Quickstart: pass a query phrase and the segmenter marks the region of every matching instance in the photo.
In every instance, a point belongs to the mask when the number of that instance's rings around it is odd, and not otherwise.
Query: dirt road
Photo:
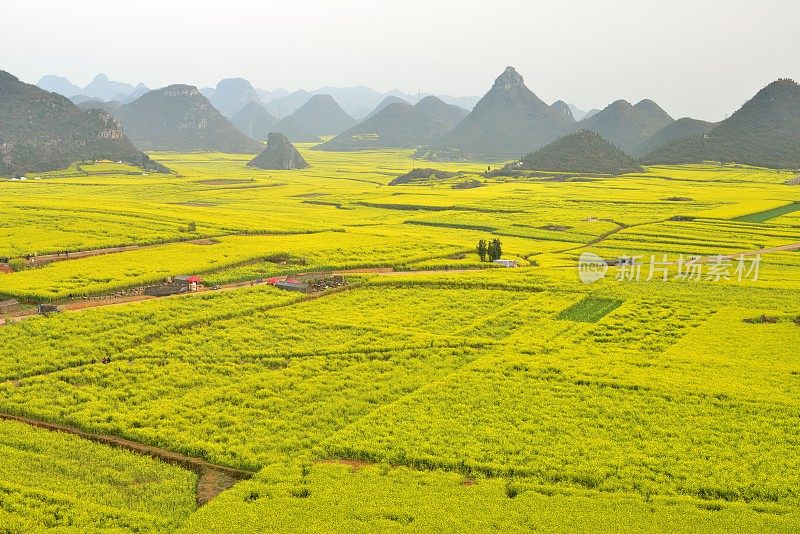
[[[38,267],[53,262],[78,259],[116,253],[159,247],[167,244],[182,243],[186,243],[202,245],[214,243],[211,238],[199,238],[190,240],[170,240],[159,243],[143,245],[131,245],[84,250],[66,253],[39,255],[31,260],[31,264]],[[227,235],[235,235],[233,234],[224,234]]]
[[[216,289],[204,288],[197,292],[177,294],[164,297],[159,297],[140,295],[125,297],[94,298],[74,300],[59,306],[60,311],[75,311],[92,308],[97,308],[137,302],[159,298],[178,298],[205,293],[211,291],[219,292],[263,285],[268,283],[262,279],[262,281],[252,280],[221,285]],[[368,268],[358,269],[305,273],[294,275],[276,277],[280,280],[293,277],[325,276],[363,274],[373,274],[385,276],[413,275],[443,273],[458,274],[482,269],[423,270],[415,271],[395,271],[391,268]],[[6,319],[0,318],[0,325],[4,324],[5,320],[12,322],[18,322],[38,315],[33,309],[26,312],[11,316]]]

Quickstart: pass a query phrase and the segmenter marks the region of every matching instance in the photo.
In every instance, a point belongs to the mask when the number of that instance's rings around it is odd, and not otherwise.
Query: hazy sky
[[[652,98],[676,118],[687,115],[715,121],[734,111],[757,90],[780,76],[800,80],[800,0],[621,0],[587,1],[460,0],[456,1],[306,0],[219,1],[210,3],[167,0],[138,2],[2,0],[0,19],[0,67],[33,84],[44,74],[60,74],[82,87],[99,71],[114,79],[156,87],[179,82],[201,86],[214,85],[222,77],[243,76],[261,88],[315,89],[320,86],[368,85],[382,91],[392,89],[461,95],[483,94],[507,65],[515,66],[535,93],[548,103],[561,98],[585,109],[604,106],[614,100]]]

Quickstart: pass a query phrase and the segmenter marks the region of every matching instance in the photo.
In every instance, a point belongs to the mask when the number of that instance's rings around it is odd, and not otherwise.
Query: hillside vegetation
[[[514,168],[528,170],[540,170],[573,173],[608,174],[615,175],[633,172],[641,172],[642,168],[629,156],[594,132],[586,130],[582,130],[561,138],[535,152],[529,154],[521,159],[522,165]]]
[[[406,103],[397,102],[388,105],[371,117],[359,123],[330,140],[320,145],[316,149],[326,151],[345,151],[393,147],[402,148],[412,148],[422,145],[427,145],[439,138],[449,129],[448,124],[424,111],[418,106],[412,106]]]
[[[714,127],[715,123],[689,118],[688,117],[679,119],[666,125],[638,145],[632,154],[637,157],[642,157],[647,155],[654,151],[659,149],[672,142],[685,138],[702,136]]]
[[[164,167],[150,160],[131,143],[119,122],[105,111],[94,109],[83,111],[65,97],[22,82],[8,72],[0,71],[0,177],[65,168],[78,161],[91,160],[121,160],[149,170],[166,171]]]
[[[673,122],[672,118],[651,100],[643,100],[634,105],[624,100],[618,100],[594,115],[580,122],[579,127],[599,133],[604,138],[623,151],[630,154],[636,153],[638,147],[655,133]]]
[[[750,165],[789,169],[800,169],[800,86],[792,80],[781,79],[765,87],[731,116],[709,130],[706,134],[675,140],[647,155],[641,161],[646,164],[696,163],[706,161],[732,162]]]
[[[279,121],[261,104],[252,100],[231,117],[231,123],[240,131],[252,139],[263,141],[267,140],[269,133],[275,131],[275,127]]]
[[[158,90],[150,91],[131,103],[117,108],[114,113],[122,123],[127,134],[136,145],[146,150],[207,151],[219,151],[231,153],[259,153],[263,148],[262,144],[248,137],[233,126],[195,87],[186,85],[172,85]]]
[[[442,151],[450,151],[454,159],[493,159],[507,157],[517,157],[538,148],[575,129],[574,120],[560,111],[549,106],[537,97],[524,83],[523,77],[512,67],[508,67],[495,81],[488,93],[479,101],[469,115],[443,137],[435,142],[433,148]]]

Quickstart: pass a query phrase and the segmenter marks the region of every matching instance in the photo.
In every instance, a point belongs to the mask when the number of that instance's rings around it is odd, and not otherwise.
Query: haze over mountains
[[[336,135],[353,126],[357,121],[347,114],[331,95],[321,94],[315,95],[302,106],[288,117],[280,121],[276,127],[276,131],[286,133],[281,130],[285,122],[289,119],[305,131],[314,136]],[[290,140],[293,138],[287,134]]]
[[[316,148],[320,150],[335,151],[344,151],[383,148],[412,148],[433,143],[453,127],[440,118],[429,113],[431,109],[450,114],[450,109],[443,110],[444,103],[437,99],[438,103],[429,100],[421,102],[414,106],[406,102],[393,102],[370,117]]]
[[[266,141],[270,132],[275,132],[275,127],[279,121],[260,103],[255,101],[251,101],[231,117],[232,124],[243,133],[253,139]]]
[[[365,119],[371,118],[373,116],[390,105],[396,103],[410,104],[409,102],[397,96],[389,95],[379,102],[364,118]]]
[[[264,145],[251,139],[238,130],[193,86],[177,84],[149,92],[131,103],[115,109],[114,113],[121,121],[126,133],[137,146],[150,150],[192,151],[196,150],[238,153],[259,153]]]
[[[470,111],[433,96],[382,94],[365,87],[327,88],[331,93],[266,91],[258,89],[243,78],[223,79],[212,89],[179,84],[153,91],[98,75],[83,89],[61,77],[45,76],[39,83],[56,91],[91,93],[71,96],[81,109],[69,106],[72,114],[86,110],[103,112],[84,114],[99,120],[115,141],[127,137],[138,147],[149,150],[191,150],[260,153],[271,132],[283,133],[289,141],[317,143],[325,136],[336,136],[314,148],[331,151],[385,148],[416,148],[415,158],[453,160],[473,159],[494,161],[520,158],[522,154],[539,154],[528,162],[579,161],[576,151],[585,150],[601,168],[631,169],[629,155],[646,163],[680,163],[713,160],[777,167],[800,167],[800,90],[795,82],[784,78],[767,86],[733,115],[718,125],[686,117],[676,121],[654,101],[645,98],[634,105],[620,99],[599,110],[583,111],[560,99],[549,105],[536,96],[513,67],[508,67]],[[80,114],[79,131],[72,133],[76,143],[91,147],[99,144],[78,140],[98,137],[97,123],[81,123],[87,119]],[[15,146],[42,143],[22,130],[6,132],[7,138],[16,138]],[[45,151],[33,168],[44,168],[73,157],[69,151],[60,159]],[[572,134],[583,131],[595,132],[596,137]],[[375,104],[371,110],[362,106],[367,100]],[[346,109],[357,109],[361,120]],[[31,92],[21,92],[29,98],[37,100]],[[281,110],[280,118],[269,110]],[[547,152],[537,152],[547,145]],[[264,105],[263,98],[273,99]]]
[[[83,89],[70,82],[67,78],[53,75],[44,75],[37,84],[41,88],[48,91],[58,93],[69,98],[81,97],[77,100],[97,98],[107,101],[115,100],[123,103],[132,101],[147,92],[148,88],[142,82],[135,86],[124,82],[112,81],[104,74],[100,73],[88,84]]]
[[[260,100],[258,93],[248,81],[242,78],[230,78],[221,80],[217,85],[214,91],[207,97],[214,107],[227,117],[231,117],[251,102],[259,102]]]
[[[322,87],[311,91],[299,90],[290,93],[284,89],[268,90],[254,87],[249,81],[243,78],[227,78],[220,81],[216,87],[206,87],[199,89],[224,116],[231,117],[251,101],[259,102],[278,119],[291,115],[315,95],[328,94],[332,96],[347,114],[356,119],[362,119],[386,97],[391,96],[415,103],[431,93],[408,94],[398,90],[382,93],[366,86],[346,87]],[[61,94],[70,98],[77,96],[79,102],[94,98],[100,98],[105,101],[114,100],[124,103],[131,102],[146,92],[147,88],[142,84],[135,86],[127,83],[111,81],[105,74],[98,74],[92,82],[83,88],[74,84],[64,77],[52,75],[44,75],[37,84],[43,89]],[[477,96],[462,97],[447,95],[438,95],[444,101],[470,110],[478,100]]]

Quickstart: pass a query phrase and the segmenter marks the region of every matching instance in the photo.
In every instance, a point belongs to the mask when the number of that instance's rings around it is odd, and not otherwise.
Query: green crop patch
[[[773,219],[796,211],[800,211],[800,202],[793,202],[793,203],[768,210],[738,217],[733,220],[741,222],[763,223]]]
[[[597,322],[605,316],[622,305],[624,301],[615,299],[588,297],[565,309],[557,315],[557,319],[564,320],[593,323]]]

